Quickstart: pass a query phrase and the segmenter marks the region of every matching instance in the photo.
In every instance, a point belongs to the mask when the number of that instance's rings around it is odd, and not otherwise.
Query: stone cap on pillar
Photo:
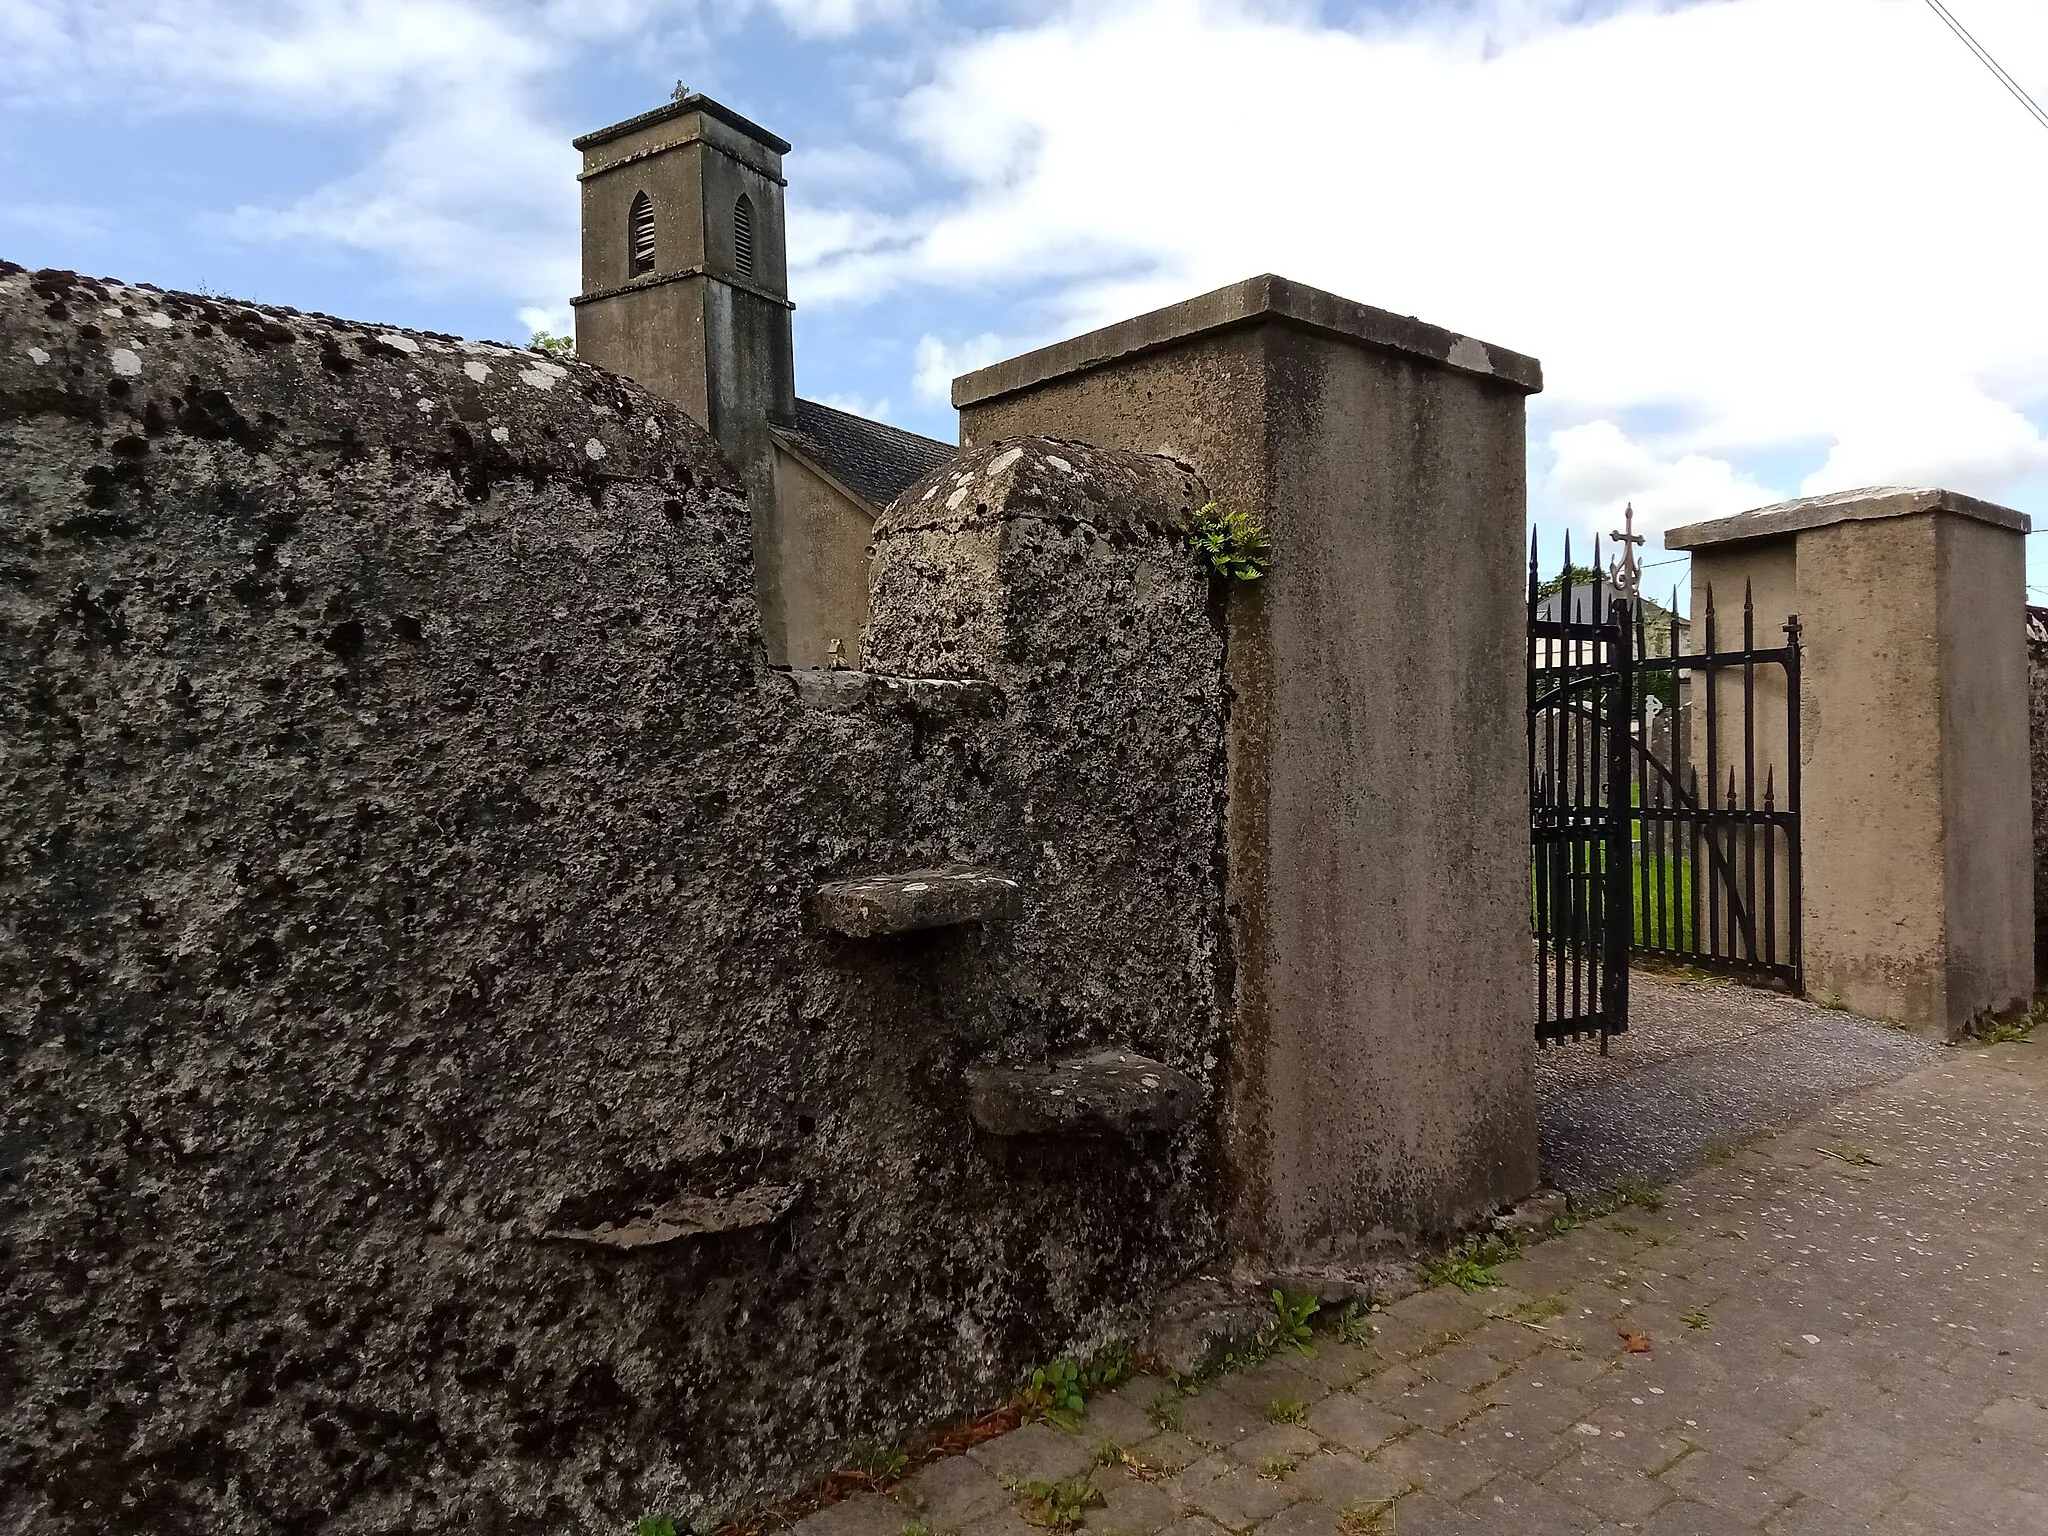
[[[1787,535],[1844,522],[1883,519],[1937,512],[1954,514],[2025,534],[2030,531],[2030,517],[2016,510],[1951,491],[1933,488],[1873,487],[1784,501],[1728,517],[1670,529],[1663,537],[1667,550],[1685,550]]]
[[[1542,367],[1536,359],[1405,316],[1401,316],[1268,273],[965,374],[953,380],[952,402],[957,410],[1179,343],[1207,333],[1272,319],[1499,381],[1524,394],[1542,390]]]

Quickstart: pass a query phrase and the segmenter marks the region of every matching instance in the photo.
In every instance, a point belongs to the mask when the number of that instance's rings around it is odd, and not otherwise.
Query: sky
[[[1663,528],[1792,496],[1873,484],[1943,484],[2048,518],[2048,135],[1919,0],[507,0],[0,0],[0,257],[472,336],[522,340],[536,325],[565,331],[578,274],[575,135],[661,104],[682,81],[785,136],[799,392],[950,441],[954,373],[1267,270],[1540,357],[1547,389],[1529,402],[1530,508],[1548,548],[1613,528],[1626,501],[1649,533],[1650,590],[1684,577],[1659,540]],[[2037,0],[1946,0],[1951,10],[2035,97],[2048,103],[2048,7]],[[2048,603],[2048,542],[2029,539],[2031,599]]]

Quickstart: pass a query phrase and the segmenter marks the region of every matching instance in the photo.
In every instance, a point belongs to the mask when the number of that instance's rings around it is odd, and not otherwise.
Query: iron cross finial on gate
[[[1609,575],[1611,588],[1616,596],[1634,600],[1639,592],[1641,567],[1636,557],[1636,547],[1646,543],[1645,537],[1633,533],[1633,509],[1630,503],[1625,506],[1624,529],[1613,531],[1610,536],[1621,548],[1621,554],[1610,563]]]

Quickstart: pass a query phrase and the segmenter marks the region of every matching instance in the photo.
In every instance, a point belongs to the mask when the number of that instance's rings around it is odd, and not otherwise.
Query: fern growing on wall
[[[1188,525],[1190,546],[1207,561],[1213,572],[1225,579],[1248,582],[1260,579],[1271,559],[1271,544],[1266,529],[1242,512],[1219,510],[1213,501],[1193,512]]]

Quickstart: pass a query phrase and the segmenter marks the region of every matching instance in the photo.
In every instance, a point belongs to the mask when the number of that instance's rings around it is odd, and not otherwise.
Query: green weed
[[[636,1536],[679,1536],[679,1528],[673,1517],[665,1515],[649,1515],[641,1518],[636,1525]]]
[[[2042,1021],[2039,1006],[2020,1018],[2001,1019],[1987,1014],[1972,1022],[1970,1035],[1981,1044],[2017,1043],[2030,1041],[2035,1030]]]
[[[1339,1513],[1336,1524],[1344,1536],[1394,1536],[1394,1500],[1384,1500],[1374,1503],[1346,1508]]]
[[[1226,579],[1248,582],[1260,579],[1271,559],[1270,539],[1265,529],[1242,512],[1221,512],[1212,501],[1193,512],[1188,523],[1189,543],[1207,562],[1213,571]]]
[[[1050,1422],[1067,1429],[1074,1428],[1085,1411],[1086,1399],[1081,1383],[1081,1367],[1073,1360],[1059,1359],[1034,1369],[1028,1374],[1016,1400],[1023,1423]]]
[[[1341,1342],[1360,1347],[1368,1345],[1374,1336],[1375,1326],[1370,1320],[1370,1313],[1375,1309],[1371,1304],[1357,1300],[1346,1302],[1336,1317],[1332,1331]]]
[[[1157,1431],[1178,1433],[1184,1426],[1185,1404],[1177,1393],[1170,1393],[1154,1399],[1145,1410],[1147,1420]]]
[[[1084,1361],[1061,1358],[1029,1371],[1014,1400],[1024,1423],[1049,1422],[1070,1430],[1076,1427],[1090,1395],[1120,1385],[1133,1372],[1134,1350],[1129,1341],[1117,1341]]]
[[[1424,1266],[1421,1277],[1426,1288],[1450,1283],[1468,1294],[1504,1284],[1495,1267],[1515,1257],[1519,1251],[1519,1242],[1508,1234],[1486,1234],[1474,1237],[1438,1256]]]
[[[1310,1321],[1320,1309],[1321,1303],[1313,1293],[1291,1296],[1277,1288],[1270,1294],[1276,1315],[1259,1337],[1259,1345],[1268,1352],[1284,1347],[1291,1347],[1304,1356],[1312,1356],[1316,1353]]]
[[[1662,1211],[1666,1202],[1663,1193],[1644,1179],[1636,1178],[1625,1181],[1614,1190],[1612,1197],[1616,1205],[1626,1205],[1652,1212]]]
[[[851,1458],[853,1467],[877,1483],[887,1483],[897,1481],[906,1470],[909,1458],[907,1450],[899,1445],[876,1442],[857,1446]]]
[[[1269,1422],[1280,1424],[1300,1425],[1306,1422],[1308,1410],[1305,1403],[1295,1397],[1281,1397],[1273,1400],[1267,1407],[1266,1416]]]
[[[1688,1329],[1695,1330],[1705,1330],[1711,1326],[1711,1321],[1707,1313],[1702,1309],[1696,1309],[1683,1316],[1681,1320]]]
[[[1021,1485],[1029,1503],[1026,1516],[1031,1522],[1053,1530],[1070,1530],[1080,1525],[1088,1509],[1101,1506],[1106,1501],[1098,1488],[1088,1478],[1074,1478],[1053,1482],[1034,1481]]]

